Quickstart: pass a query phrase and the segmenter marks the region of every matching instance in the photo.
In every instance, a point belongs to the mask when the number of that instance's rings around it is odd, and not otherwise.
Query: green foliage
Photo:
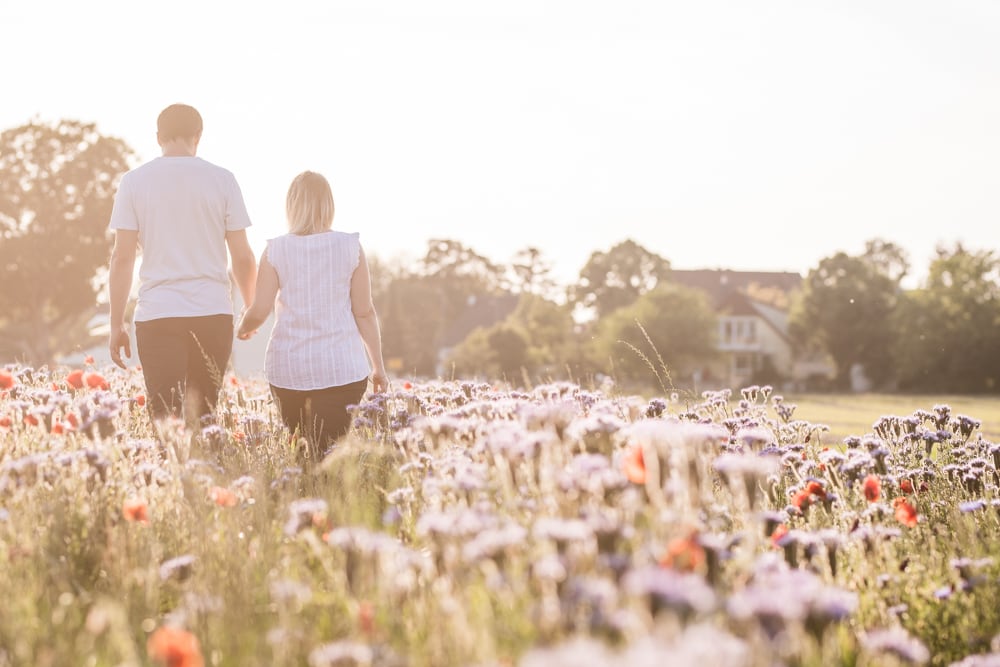
[[[606,252],[600,251],[593,253],[581,271],[579,283],[571,289],[571,298],[574,303],[585,309],[593,309],[599,319],[620,308],[633,303],[637,298],[653,289],[669,275],[670,262],[629,239],[616,245]]]
[[[425,376],[436,376],[439,351],[445,343],[444,339],[449,329],[468,306],[471,299],[504,293],[504,270],[458,241],[434,239],[428,242],[427,253],[413,269],[400,268],[389,277],[380,277],[378,291],[372,293],[382,323],[384,355],[388,359],[400,359],[402,366],[400,372]]]
[[[715,357],[716,318],[705,295],[699,291],[668,283],[660,286],[638,298],[632,305],[617,309],[610,315],[599,320],[594,330],[590,350],[594,363],[614,374],[618,379],[628,381],[649,381],[652,375],[662,371],[659,361],[661,359],[671,374],[684,376]]]
[[[789,327],[791,335],[801,349],[819,347],[827,351],[836,365],[838,382],[842,388],[848,384],[852,367],[856,364],[862,365],[868,378],[878,385],[890,383],[893,373],[891,349],[895,339],[892,316],[898,300],[900,272],[897,261],[888,259],[901,253],[876,242],[869,242],[868,251],[873,254],[853,257],[841,252],[822,260],[806,277],[802,293],[791,310]]]
[[[953,249],[939,248],[924,287],[908,293],[902,299],[896,321],[901,336],[892,351],[902,389],[917,391],[972,392],[995,392],[1000,390],[1000,338],[996,334],[1000,321],[1000,259],[991,251],[971,252],[958,243]]]
[[[88,340],[87,322],[93,317],[102,274],[110,252],[111,238],[107,230],[117,178],[126,170],[133,151],[120,140],[100,134],[93,124],[65,120],[52,123],[32,122],[0,133],[0,262],[5,284],[0,296],[0,359],[19,358],[35,364],[47,363]]]
[[[472,331],[450,354],[446,363],[460,377],[502,378],[519,385],[527,378],[542,381],[564,376],[567,367],[578,366],[579,348],[569,306],[556,304],[541,297],[526,293],[521,295],[515,310],[504,320],[488,327],[480,327]]]

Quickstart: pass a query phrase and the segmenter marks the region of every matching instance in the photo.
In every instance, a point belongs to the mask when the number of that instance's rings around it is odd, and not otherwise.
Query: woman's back
[[[276,319],[268,345],[265,366],[268,382],[279,387],[302,390],[318,389],[351,383],[366,378],[370,371],[363,342],[351,309],[351,280],[360,258],[359,234],[333,231],[305,235],[287,234],[268,241],[266,258],[278,274],[279,290],[276,302]]]

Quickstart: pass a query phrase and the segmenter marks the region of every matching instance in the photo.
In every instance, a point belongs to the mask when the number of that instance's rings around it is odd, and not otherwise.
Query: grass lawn
[[[815,423],[824,424],[830,427],[830,432],[823,435],[824,442],[839,443],[846,437],[852,435],[863,435],[871,432],[873,424],[881,417],[887,415],[908,416],[918,409],[931,410],[934,406],[943,404],[951,406],[953,415],[965,415],[981,421],[982,436],[995,443],[1000,442],[1000,396],[944,396],[922,395],[866,394],[784,394],[785,401],[798,406],[793,417]]]

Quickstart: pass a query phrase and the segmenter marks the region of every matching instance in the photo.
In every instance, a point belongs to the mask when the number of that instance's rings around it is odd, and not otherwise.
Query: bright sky
[[[196,105],[206,121],[200,156],[231,169],[240,181],[255,226],[250,236],[255,248],[284,231],[283,200],[291,177],[307,168],[328,176],[337,202],[336,228],[361,231],[367,252],[385,258],[422,256],[429,238],[455,238],[499,262],[530,244],[543,250],[562,281],[571,281],[591,254],[629,237],[670,260],[675,267],[806,271],[837,250],[859,253],[869,238],[880,237],[903,246],[921,275],[939,242],[996,251],[1000,238],[1000,6],[995,0],[604,0],[381,0],[284,0],[280,2],[181,0],[153,5],[132,0],[2,0],[0,62],[4,62],[0,128],[13,128],[31,118],[95,121],[102,132],[123,137],[144,161],[156,156],[155,117],[170,102]]]

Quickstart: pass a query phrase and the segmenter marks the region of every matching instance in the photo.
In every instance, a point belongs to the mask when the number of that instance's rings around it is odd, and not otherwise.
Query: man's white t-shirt
[[[110,224],[112,230],[137,230],[142,253],[139,274],[139,292],[134,321],[143,321],[171,317],[190,317],[233,313],[225,232],[245,229],[251,225],[241,191],[232,173],[198,157],[179,156],[157,158],[125,174],[122,178],[115,198]]]

